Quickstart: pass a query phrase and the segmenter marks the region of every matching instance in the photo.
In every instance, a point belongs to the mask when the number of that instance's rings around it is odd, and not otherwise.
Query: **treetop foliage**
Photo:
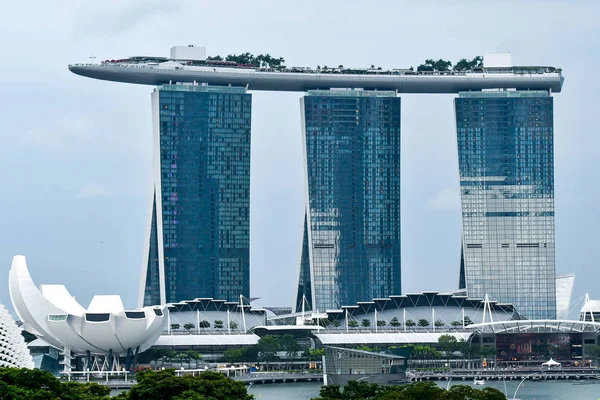
[[[72,382],[61,383],[58,379],[49,372],[37,369],[32,369],[2,368],[0,371],[0,399],[5,400],[20,400],[24,399],[33,400],[109,400],[110,388],[93,383],[89,383],[83,384]]]
[[[481,56],[477,56],[470,60],[464,58],[460,59],[453,67],[451,61],[440,59],[436,60],[430,59],[426,59],[425,62],[417,67],[417,71],[436,71],[441,72],[453,70],[454,71],[467,71],[476,68],[482,67],[482,61],[483,61]]]
[[[506,397],[499,391],[489,387],[482,390],[475,389],[468,386],[460,385],[452,386],[449,391],[439,387],[434,382],[417,382],[406,385],[397,386],[391,385],[380,385],[363,382],[350,381],[343,389],[338,385],[330,385],[322,387],[318,398],[314,398],[311,400],[506,400]]]
[[[0,400],[254,400],[253,396],[248,394],[244,383],[232,380],[217,372],[208,371],[196,376],[176,376],[173,369],[157,371],[150,370],[137,373],[137,384],[128,392],[123,392],[115,397],[110,397],[110,388],[94,383],[62,382],[47,371],[10,368],[1,368],[0,373]]]
[[[150,370],[137,373],[137,383],[127,394],[122,394],[116,399],[137,400],[253,400],[253,396],[248,394],[244,382],[234,381],[217,372],[207,371],[197,376],[176,376],[173,369],[156,371]]]
[[[207,60],[216,61],[230,61],[245,65],[250,65],[262,67],[273,68],[284,67],[285,59],[282,57],[273,57],[269,54],[264,54],[254,55],[248,52],[237,55],[235,54],[228,54],[225,58],[218,56],[207,57]]]

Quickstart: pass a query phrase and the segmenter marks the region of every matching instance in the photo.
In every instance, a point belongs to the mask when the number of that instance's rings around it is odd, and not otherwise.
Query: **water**
[[[517,398],[523,400],[600,400],[600,383],[596,384],[576,385],[574,381],[550,381],[540,382],[526,381],[521,387],[517,394]],[[320,384],[312,383],[296,383],[292,384],[270,384],[252,385],[247,392],[254,395],[257,400],[308,400],[319,395]],[[519,382],[513,381],[506,381],[506,391],[508,394],[508,399],[512,399]],[[483,386],[479,386],[476,388],[492,387],[497,389],[504,393],[504,386],[503,382],[493,381],[495,382],[488,382]],[[472,385],[472,382],[458,382],[455,384],[463,384]],[[443,387],[446,387],[445,382],[440,381],[438,384]]]
[[[574,381],[544,381],[540,382],[526,381],[521,387],[517,394],[517,398],[521,400],[600,400],[600,383],[594,384],[576,385]],[[294,383],[290,384],[257,384],[253,385],[248,389],[248,393],[253,394],[257,400],[309,400],[314,397],[318,396],[321,385],[317,383]],[[506,381],[506,391],[508,394],[508,399],[512,399],[519,382],[515,381]],[[504,393],[505,391],[503,382],[493,381],[489,381],[484,385],[476,388],[492,387],[497,389]],[[469,380],[464,382],[451,382],[451,384],[460,384],[473,385]],[[438,385],[445,388],[447,383],[439,380]],[[113,395],[119,392],[114,391]]]

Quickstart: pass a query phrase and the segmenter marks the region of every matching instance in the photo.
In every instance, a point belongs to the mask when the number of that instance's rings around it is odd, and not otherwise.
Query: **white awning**
[[[557,366],[561,365],[561,363],[554,361],[552,358],[548,361],[543,363],[542,366],[549,366],[547,367],[553,366]]]

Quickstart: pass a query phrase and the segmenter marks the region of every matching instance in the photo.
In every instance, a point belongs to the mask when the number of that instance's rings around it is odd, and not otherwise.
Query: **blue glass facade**
[[[554,174],[553,145],[553,98],[545,91],[462,92],[455,101],[462,212],[462,248],[459,284],[469,297],[483,298],[487,294],[496,300],[513,304],[520,313],[530,319],[554,318],[556,313],[555,280]]]
[[[144,305],[175,302],[197,298],[213,298],[231,301],[239,301],[239,295],[249,296],[249,216],[251,97],[244,88],[176,85],[165,85],[156,89],[153,96],[154,140],[154,199],[149,224],[146,268],[143,301]]]
[[[400,137],[401,99],[393,92],[349,91],[311,91],[300,100],[303,130],[306,206],[301,264],[296,306],[298,310],[305,295],[312,308],[322,311],[400,293]]]

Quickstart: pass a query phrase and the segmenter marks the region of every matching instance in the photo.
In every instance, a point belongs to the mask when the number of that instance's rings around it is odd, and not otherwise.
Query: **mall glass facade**
[[[468,297],[482,298],[487,294],[495,300],[513,304],[520,313],[530,319],[555,318],[556,312],[555,267],[554,185],[553,130],[553,98],[545,91],[462,92],[455,101],[462,213],[462,245],[459,287],[466,290]]]
[[[212,298],[239,302],[239,295],[249,296],[249,228],[251,97],[244,88],[189,85],[162,85],[152,95],[154,137],[153,194],[151,215],[149,219],[148,240],[142,300],[144,305],[175,302],[197,298]]]
[[[521,333],[519,334],[497,334],[495,339],[496,351],[496,362],[511,362],[534,361],[544,362],[551,358],[560,362],[581,361],[583,353],[583,333]]]
[[[400,266],[400,99],[395,92],[383,92],[340,90],[309,91],[301,100],[302,131],[303,136],[306,204],[299,283],[296,299],[296,309],[300,310],[303,296],[308,299],[311,309],[326,310],[401,293]]]

